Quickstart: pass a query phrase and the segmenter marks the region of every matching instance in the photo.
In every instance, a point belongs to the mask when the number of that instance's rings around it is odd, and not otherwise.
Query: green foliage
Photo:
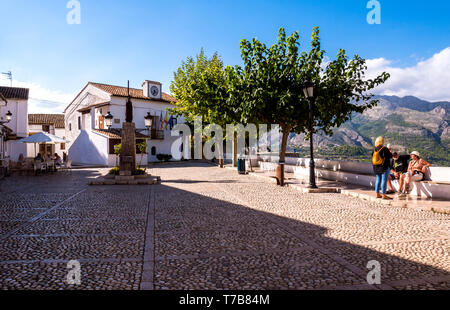
[[[142,142],[137,144],[137,147],[140,152],[141,156],[139,164],[139,168],[142,164],[143,156],[145,154],[147,154],[148,145],[145,140]]]
[[[137,168],[135,172],[135,175],[145,175],[146,173],[146,169],[138,168]]]
[[[120,174],[120,169],[119,167],[116,167],[112,168],[109,172],[109,174],[118,175]]]
[[[140,143],[139,143],[136,145],[141,154],[147,154],[147,152],[148,144],[144,141]]]
[[[368,91],[383,83],[389,78],[389,74],[383,73],[374,79],[364,80],[364,74],[367,67],[364,60],[357,55],[350,61],[344,50],[340,50],[336,59],[328,63],[324,69],[323,59],[325,51],[321,49],[319,34],[319,29],[315,27],[312,34],[310,51],[299,53],[299,32],[294,32],[291,36],[287,37],[283,28],[279,30],[278,42],[269,47],[255,39],[251,41],[242,40],[240,44],[243,67],[226,68],[230,79],[230,94],[241,99],[240,111],[241,115],[241,121],[246,122],[273,124],[279,124],[283,134],[280,159],[284,159],[288,136],[292,132],[300,133],[308,132],[309,118],[308,119],[309,104],[303,93],[302,85],[307,79],[315,83],[315,102],[313,110],[315,131],[322,131],[328,135],[333,135],[333,127],[338,127],[345,123],[355,113],[361,113],[377,104]]]
[[[119,144],[116,144],[118,145],[114,145],[114,151],[115,155],[120,155],[121,150],[121,146],[123,145]]]
[[[173,96],[177,99],[176,108],[172,109],[171,113],[178,115],[184,115],[188,122],[192,123],[195,116],[202,116],[205,123],[214,123],[223,126],[229,123],[234,123],[237,117],[233,109],[227,107],[228,96],[228,78],[222,60],[216,52],[211,58],[207,57],[202,49],[200,53],[195,57],[188,57],[174,74],[174,79],[171,84],[170,89]]]
[[[363,124],[357,128],[359,133],[366,137],[370,138],[373,137],[384,136],[386,132],[386,126],[389,122],[385,120],[375,120],[377,121],[367,122]]]
[[[353,157],[362,156],[367,155],[367,150],[362,147],[358,146],[354,146],[344,145],[343,146],[339,146],[332,148],[331,153],[338,155],[343,155]]]

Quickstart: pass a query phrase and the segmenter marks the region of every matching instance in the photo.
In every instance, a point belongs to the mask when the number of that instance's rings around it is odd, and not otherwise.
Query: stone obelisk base
[[[136,170],[136,148],[135,127],[135,123],[124,122],[122,128],[122,139],[121,143],[120,164],[119,166],[120,170],[120,175],[125,176],[130,176],[135,174]]]

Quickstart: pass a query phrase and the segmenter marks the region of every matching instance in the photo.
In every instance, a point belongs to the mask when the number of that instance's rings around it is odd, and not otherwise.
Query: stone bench
[[[340,163],[336,161],[329,161],[318,159],[316,167],[316,177],[328,180],[341,182],[349,184],[360,185],[365,187],[374,188],[376,180],[372,167],[369,163],[347,162]],[[450,169],[445,167],[434,167],[430,168],[432,181],[427,181],[415,182],[412,184],[411,195],[432,198],[450,200],[450,180],[446,180],[450,175],[447,175]],[[294,173],[295,177],[303,179],[309,178],[309,159],[287,159],[285,167],[285,171]],[[275,171],[277,163],[259,161],[260,170],[267,171]],[[394,180],[393,185],[398,191],[398,182]],[[353,169],[357,171],[345,171]]]

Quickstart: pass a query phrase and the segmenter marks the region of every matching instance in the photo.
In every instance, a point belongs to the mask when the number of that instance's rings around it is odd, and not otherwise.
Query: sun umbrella
[[[24,143],[35,144],[35,147],[37,143],[38,144],[56,144],[67,143],[69,142],[64,139],[44,132],[40,132],[34,135],[18,140],[17,143]],[[35,153],[36,151],[36,147],[35,148]]]

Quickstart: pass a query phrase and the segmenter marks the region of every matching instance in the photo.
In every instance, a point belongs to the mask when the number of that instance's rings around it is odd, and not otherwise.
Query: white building
[[[125,117],[126,103],[128,95],[128,87],[123,87],[89,82],[64,111],[65,117],[66,138],[69,142],[67,146],[69,158],[76,164],[115,166],[117,157],[114,153],[114,145],[121,144],[121,130]],[[141,89],[130,88],[130,96],[133,106],[133,121],[136,126],[136,137],[137,143],[146,140],[148,145],[147,155],[143,155],[142,164],[157,161],[157,154],[171,154],[171,147],[176,138],[171,136],[171,125],[185,121],[181,118],[171,118],[167,109],[174,107],[175,99],[162,91],[162,83],[147,80],[143,84]],[[145,117],[148,112],[154,117],[153,127],[150,131],[145,128]],[[110,129],[106,128],[105,117],[109,112],[113,117],[113,123]],[[141,154],[137,154],[137,162],[141,162]]]
[[[13,114],[10,122],[4,124],[2,129],[4,133],[2,136],[4,142],[0,144],[0,156],[3,156],[10,160],[17,161],[21,153],[25,157],[27,154],[27,145],[17,143],[15,141],[28,136],[28,120],[27,116],[28,112],[28,105],[29,89],[25,88],[8,87],[0,86],[0,92],[6,101],[1,100],[0,105],[0,120],[5,121],[6,119],[6,113],[10,112]]]
[[[66,132],[65,127],[65,123],[64,114],[28,114],[28,128],[30,136],[40,132],[45,132],[57,136],[61,138],[65,138]],[[66,144],[48,145],[42,144],[36,147],[33,145],[28,145],[28,157],[35,157],[37,152],[43,155],[49,155],[53,156],[56,152],[62,159],[64,153],[67,153]]]

